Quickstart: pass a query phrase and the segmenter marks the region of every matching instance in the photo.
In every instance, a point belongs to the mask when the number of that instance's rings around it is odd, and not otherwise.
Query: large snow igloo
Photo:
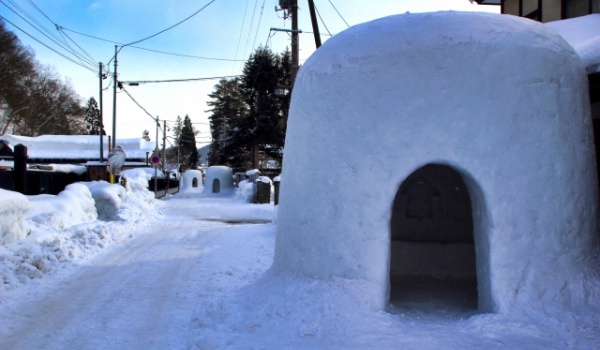
[[[232,169],[226,166],[211,166],[206,169],[205,183],[204,186],[204,193],[214,193],[229,192],[234,189],[233,182],[233,173]]]
[[[509,312],[517,306],[540,302],[575,304],[585,299],[585,280],[594,274],[594,255],[597,250],[597,185],[586,76],[580,60],[569,45],[552,30],[530,20],[501,15],[478,13],[443,12],[439,13],[398,15],[355,26],[325,42],[302,66],[294,87],[287,132],[274,263],[273,269],[316,278],[340,277],[370,281],[376,300],[368,300],[382,310],[388,308],[397,288],[412,286],[420,276],[432,283],[445,280],[471,280],[475,312]],[[453,287],[440,284],[434,291]],[[412,293],[409,287],[400,294]]]

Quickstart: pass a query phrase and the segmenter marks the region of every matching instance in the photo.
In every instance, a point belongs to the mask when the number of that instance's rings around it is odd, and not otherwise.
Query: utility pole
[[[298,11],[297,0],[292,0],[291,3],[292,28],[292,41],[291,45],[292,49],[292,58],[291,80],[291,84],[293,88],[295,80],[299,67],[299,46],[298,23]]]
[[[318,25],[318,21],[317,21],[315,8],[313,0],[308,0],[309,10],[310,13],[314,36],[316,48],[318,49],[321,45],[321,40],[320,33]]]
[[[159,133],[158,134],[160,124],[159,123],[159,118],[157,115],[156,120],[156,135],[155,142],[156,142],[154,154],[157,155],[159,155],[158,141],[158,137]],[[154,183],[154,191],[156,197],[157,189],[157,166],[154,166],[155,170]]]
[[[112,148],[115,148],[116,142],[116,102],[117,84],[118,86],[117,77],[117,56],[118,52],[117,49],[117,45],[115,45],[114,67],[113,80],[113,85],[114,83],[113,90],[113,118],[112,139]]]
[[[103,160],[103,129],[104,131],[103,122],[103,82],[102,84],[103,76],[103,72],[102,74],[103,67],[103,63],[99,61],[99,118],[100,118],[99,122],[100,132],[99,130],[100,138],[99,161],[102,162]]]
[[[166,124],[166,120],[164,121],[163,122],[163,139],[162,158],[162,169],[163,173],[165,173],[166,157],[166,128],[167,128]]]
[[[165,180],[165,197],[168,193],[169,187],[170,174],[166,172],[166,134],[167,130],[166,121],[167,120],[163,121],[163,139],[162,160],[162,170],[165,177],[164,182]]]
[[[280,9],[284,11],[283,19],[292,18],[291,41],[291,85],[293,85],[289,88],[293,88],[294,83],[295,79],[299,66],[299,35],[300,31],[298,29],[298,11],[297,0],[279,0],[279,5]],[[271,28],[271,30],[285,31],[290,32],[290,30],[286,30]]]

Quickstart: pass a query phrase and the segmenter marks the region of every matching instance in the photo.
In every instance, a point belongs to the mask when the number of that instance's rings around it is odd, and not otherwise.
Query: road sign
[[[150,159],[150,161],[153,166],[157,166],[160,162],[160,157],[157,155],[152,155]]]

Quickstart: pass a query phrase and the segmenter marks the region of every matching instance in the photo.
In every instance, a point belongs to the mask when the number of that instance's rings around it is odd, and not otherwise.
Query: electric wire
[[[12,0],[6,0],[9,2],[18,10],[31,21],[35,23],[35,25],[25,19],[13,9],[12,9],[2,1],[0,1],[18,16],[26,22],[32,27],[41,33],[56,44],[75,57],[83,64],[88,64],[92,66],[95,64],[94,59],[75,43],[90,60],[81,56],[81,55],[68,44],[64,37],[57,37],[54,32],[47,28],[33,16],[30,14],[22,7],[17,4]],[[29,0],[28,2],[36,9],[58,30],[58,25],[43,12],[39,7]],[[60,40],[69,48],[64,47],[61,43],[57,42]],[[42,32],[42,30],[51,36],[50,37]]]
[[[67,59],[79,65],[88,69],[94,66],[94,63],[87,60],[86,58],[82,57],[71,49],[66,47],[57,40],[43,25],[39,24],[35,19],[29,20],[25,17],[31,18],[31,16],[22,9],[19,10],[26,14],[22,16],[16,9],[11,7],[7,3],[2,0],[0,2],[19,17],[33,28],[44,36],[53,43],[67,52],[74,56],[74,57],[81,62],[77,63],[72,59],[70,58]],[[39,39],[36,38],[31,34],[15,24],[4,17],[3,18],[9,23],[39,43],[66,58],[64,54],[60,53],[55,49],[51,48],[48,44],[44,43]],[[31,23],[36,21],[36,24]],[[90,67],[86,67],[87,64]]]
[[[246,38],[246,42],[244,46],[243,54],[247,53],[248,51],[248,46],[250,42],[251,35],[253,27],[255,15],[256,15],[256,9],[258,4],[258,0],[255,0],[254,8],[252,14],[252,16],[248,30],[247,29],[248,33]]]
[[[121,87],[121,90],[125,92],[128,97],[141,109],[151,118],[158,123],[158,117],[155,117],[146,110],[124,87]]]
[[[320,14],[320,13],[317,8],[315,4],[315,10],[321,22],[327,31],[330,36],[331,36],[331,33],[328,28]]]
[[[261,10],[258,23],[257,25],[255,37],[252,45],[252,49],[254,49],[256,44],[257,37],[260,30],[260,26],[264,12],[264,8],[266,0],[263,0],[262,7],[261,5]]]
[[[246,0],[246,5],[245,7],[243,19],[242,23],[242,27],[240,28],[240,32],[238,38],[237,47],[236,45],[236,50],[234,58],[237,59],[238,54],[244,27],[246,22],[248,6],[249,2],[247,1]],[[232,75],[235,70],[236,64],[236,63],[234,63],[232,69]]]
[[[18,26],[9,20],[5,17],[1,15],[0,14],[0,18],[1,18],[26,35],[40,44],[59,55],[77,65],[85,69],[89,70],[95,74],[98,72],[95,68],[93,69],[88,66],[82,64],[69,57],[46,44]]]
[[[348,23],[341,14],[336,7],[332,2],[331,0],[328,0],[329,2],[336,12],[348,27],[350,27],[350,25]]]
[[[232,62],[243,62],[244,60],[210,57],[193,55],[178,53],[164,51],[146,48],[133,45],[127,47],[129,47],[141,50],[162,54],[167,55],[189,58],[199,59],[204,60],[227,61]],[[60,29],[64,31],[68,31],[79,35],[91,38],[97,40],[117,45],[118,46],[125,46],[125,44],[116,41],[95,36],[77,31],[64,27],[60,26]]]
[[[128,46],[142,42],[148,40],[161,34],[180,25],[181,24],[190,19],[205,9],[210,5],[214,3],[217,0],[211,0],[210,2],[186,18],[167,28],[160,31],[154,34],[139,40],[130,43],[123,46]]]
[[[133,84],[138,84],[161,83],[182,82],[199,81],[210,80],[230,78],[240,77],[240,75],[231,75],[229,76],[220,76],[210,77],[194,78],[176,79],[154,80],[137,80],[125,81],[121,81],[122,83]]]

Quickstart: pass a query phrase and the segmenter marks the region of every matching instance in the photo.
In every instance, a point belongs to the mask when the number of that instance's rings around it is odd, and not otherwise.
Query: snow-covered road
[[[247,203],[227,207],[227,212],[222,212],[224,207],[217,205],[220,198],[208,199],[202,202],[180,196],[176,199],[165,201],[163,211],[166,215],[143,232],[134,233],[131,240],[108,249],[92,259],[84,261],[69,271],[61,274],[53,281],[45,281],[35,288],[27,288],[9,296],[21,300],[8,303],[9,310],[4,310],[3,314],[12,316],[10,320],[4,320],[0,334],[0,349],[140,349],[144,348],[163,349],[179,349],[189,347],[189,335],[194,311],[199,303],[209,302],[212,297],[236,289],[261,275],[270,266],[274,236],[274,226],[267,224],[229,224],[221,221],[269,220],[273,209],[267,208],[261,212],[247,210]],[[252,240],[245,239],[251,231]]]

